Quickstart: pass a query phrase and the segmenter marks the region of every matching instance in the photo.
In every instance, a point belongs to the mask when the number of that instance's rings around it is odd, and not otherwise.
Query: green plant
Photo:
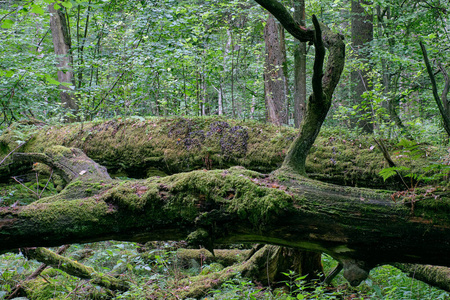
[[[420,167],[415,166],[415,162],[420,158],[424,158],[427,154],[423,149],[424,146],[414,141],[403,139],[396,145],[402,149],[395,153],[395,158],[399,160],[403,164],[390,167],[384,168],[378,173],[385,181],[392,176],[399,175],[403,177],[409,178],[409,189],[414,190],[420,182],[427,183],[437,182],[439,180],[447,176],[450,171],[450,165],[444,163],[447,162],[430,162],[429,165]]]

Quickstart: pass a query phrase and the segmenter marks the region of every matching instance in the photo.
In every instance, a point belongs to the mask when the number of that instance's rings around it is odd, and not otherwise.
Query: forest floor
[[[181,243],[169,242],[148,243],[145,247],[139,244],[113,241],[81,245],[77,244],[71,245],[63,255],[93,268],[98,272],[125,279],[130,283],[129,291],[112,294],[108,290],[92,284],[87,280],[71,276],[56,268],[47,268],[37,278],[28,281],[24,280],[41,264],[35,261],[28,260],[20,253],[8,253],[0,256],[0,299],[5,299],[16,286],[21,286],[20,296],[25,296],[29,299],[180,299],[175,295],[184,279],[219,271],[225,267],[217,262],[206,264],[199,260],[192,260],[188,263],[179,261],[177,249]],[[409,277],[394,267],[386,265],[372,270],[368,279],[356,288],[349,286],[341,275],[337,276],[330,287],[307,284],[294,274],[286,274],[286,281],[267,287],[238,275],[234,278],[213,289],[201,299],[398,299],[450,299],[450,294]],[[338,263],[330,257],[323,254],[324,271],[328,272]]]

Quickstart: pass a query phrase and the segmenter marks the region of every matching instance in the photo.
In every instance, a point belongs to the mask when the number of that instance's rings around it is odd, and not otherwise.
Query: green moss
[[[144,209],[147,204],[149,200],[155,199],[157,192],[156,187],[150,188],[138,182],[133,181],[132,183],[123,183],[115,188],[108,191],[101,198],[108,202],[116,205],[124,209],[131,211],[139,211]]]
[[[440,224],[448,224],[450,220],[450,197],[446,196],[439,196],[431,198],[424,199],[424,196],[414,197],[414,206],[412,210],[413,215],[417,217],[423,218],[424,222],[429,222],[427,221],[431,219],[435,225]],[[406,202],[407,206],[411,206],[410,202]]]
[[[46,149],[44,153],[52,158],[57,161],[58,159],[59,158],[66,156],[64,157],[69,157],[72,155],[72,151],[68,148],[60,145],[54,145],[56,146],[52,146]]]
[[[69,201],[56,201],[49,203],[45,203],[35,202],[23,208],[20,214],[25,217],[35,220],[41,226],[40,230],[44,232],[46,231],[45,227],[48,226],[49,230],[53,230],[59,226],[61,226],[61,231],[68,232],[81,232],[94,229],[95,225],[103,218],[107,215],[108,208],[106,203],[97,203],[95,199],[88,198],[84,199],[81,199]],[[72,225],[70,228],[66,228],[65,222]],[[84,224],[90,224],[87,228]],[[83,210],[79,208],[83,206]],[[62,220],[61,216],[65,216]]]
[[[22,150],[30,152],[43,152],[53,145],[81,148],[87,155],[105,166],[116,168],[119,164],[122,170],[137,177],[133,172],[141,174],[140,177],[144,177],[148,170],[160,170],[166,173],[173,173],[192,170],[198,168],[221,168],[234,165],[242,165],[260,170],[269,171],[273,169],[282,162],[283,155],[279,147],[287,147],[295,133],[294,129],[274,127],[254,122],[245,122],[213,117],[209,118],[183,118],[161,119],[152,118],[144,121],[136,120],[111,120],[100,123],[96,122],[61,126],[44,127],[26,144]],[[12,147],[14,140],[13,135],[6,132],[0,138],[0,142]]]
[[[239,168],[232,168],[227,170],[203,171],[196,171],[188,173],[177,174],[167,178],[161,178],[159,182],[162,186],[166,186],[172,196],[165,206],[169,214],[175,216],[181,215],[186,220],[192,221],[199,216],[199,211],[206,208],[209,211],[215,208],[220,209],[221,203],[226,202],[229,212],[236,213],[240,218],[245,219],[256,225],[260,225],[265,222],[269,222],[268,215],[275,215],[292,206],[292,196],[282,190],[275,188],[269,188],[263,184],[261,186],[254,182],[261,174]]]
[[[211,264],[204,267],[201,272],[201,275],[206,275],[211,273],[218,272],[224,269],[224,266],[218,263],[211,263]]]
[[[109,189],[118,183],[112,182],[108,183],[92,182],[88,182],[81,180],[76,180],[71,182],[58,194],[53,196],[40,199],[37,203],[48,203],[58,201],[66,201],[74,199],[79,199],[91,196],[91,195],[100,193],[104,190]]]
[[[209,234],[205,229],[201,228],[200,228],[190,233],[186,239],[187,243],[192,246],[196,246],[196,247],[209,244],[210,243],[209,239],[211,238]]]
[[[100,122],[91,122],[44,127],[20,150],[30,152],[43,152],[53,145],[80,148],[90,157],[108,168],[112,173],[121,172],[124,177],[141,178],[201,169],[226,168],[235,165],[241,165],[247,168],[262,172],[269,172],[279,167],[283,161],[287,149],[298,131],[288,127],[278,127],[251,121],[228,120],[220,117],[184,118],[176,117],[161,119],[156,118],[140,119],[117,119]],[[340,184],[373,187],[384,187],[395,188],[399,186],[394,177],[386,182],[377,173],[387,165],[384,158],[370,137],[353,138],[329,129],[324,128],[316,141],[307,159],[306,170],[314,178]],[[13,149],[18,139],[13,130],[5,130],[0,139],[3,148]],[[425,157],[413,163],[413,172],[419,173],[420,169],[430,163]],[[422,144],[429,157],[441,151]],[[399,150],[395,145],[385,142],[392,154]],[[407,161],[403,161],[393,155],[393,159],[400,165],[412,165]]]
[[[22,286],[26,294],[28,299],[38,300],[59,299],[63,299],[63,295],[67,292],[67,287],[58,283],[58,281],[49,281],[46,279],[39,277],[32,280],[24,281]],[[55,297],[58,293],[62,297]]]
[[[146,177],[153,177],[157,176],[162,177],[169,176],[166,173],[156,168],[150,168],[147,170]]]

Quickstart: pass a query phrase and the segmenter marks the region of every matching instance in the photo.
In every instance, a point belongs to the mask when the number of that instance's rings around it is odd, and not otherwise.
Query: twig
[[[40,199],[42,194],[48,185],[52,177],[53,171],[53,169],[51,169],[51,173],[49,178],[46,184],[39,195],[39,199]]]
[[[76,286],[64,299],[67,299],[68,298],[74,293],[81,287],[82,287],[82,285],[88,281],[84,280],[79,282],[78,282]]]
[[[5,18],[14,13],[18,11],[18,9],[16,9],[16,10],[9,13],[8,13],[1,18],[0,17],[0,22],[4,20]]]
[[[26,142],[19,144],[19,146],[18,146],[14,149],[7,155],[4,157],[2,161],[0,161],[0,165],[14,152],[19,148],[25,144]]]
[[[384,157],[388,163],[390,167],[396,167],[396,165],[390,156],[390,155],[384,143],[383,143],[381,139],[378,141],[377,139],[373,138],[373,139],[378,146]],[[410,188],[406,183],[402,175],[396,170],[395,171],[399,177],[406,188],[408,191]]]
[[[12,178],[18,183],[24,187],[32,193],[38,197],[39,197],[39,194],[38,194],[34,191],[29,188],[21,182],[14,176]]]

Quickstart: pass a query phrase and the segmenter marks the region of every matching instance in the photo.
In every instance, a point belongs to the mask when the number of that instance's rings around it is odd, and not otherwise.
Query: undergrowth
[[[113,241],[80,245],[71,245],[64,255],[94,268],[97,272],[109,274],[126,280],[131,284],[128,291],[114,294],[89,282],[89,280],[81,279],[69,275],[56,268],[47,268],[35,279],[28,281],[24,280],[41,264],[35,261],[28,261],[19,253],[8,253],[0,256],[0,299],[4,299],[18,286],[22,287],[15,296],[25,296],[29,299],[170,299],[181,299],[176,296],[183,279],[224,268],[217,263],[205,264],[201,262],[192,262],[186,265],[179,262],[176,253],[177,248],[184,245],[177,242],[169,242],[149,243],[144,246],[138,244]],[[362,284],[355,288],[349,287],[341,274],[334,279],[332,287],[308,284],[300,277],[293,273],[286,274],[286,280],[280,284],[269,287],[251,281],[238,275],[212,290],[200,299],[279,299],[283,300],[300,299],[450,299],[449,293],[408,277],[396,268],[389,266],[381,266],[371,271],[370,277]],[[323,255],[324,272],[328,272],[337,264],[331,257]]]

